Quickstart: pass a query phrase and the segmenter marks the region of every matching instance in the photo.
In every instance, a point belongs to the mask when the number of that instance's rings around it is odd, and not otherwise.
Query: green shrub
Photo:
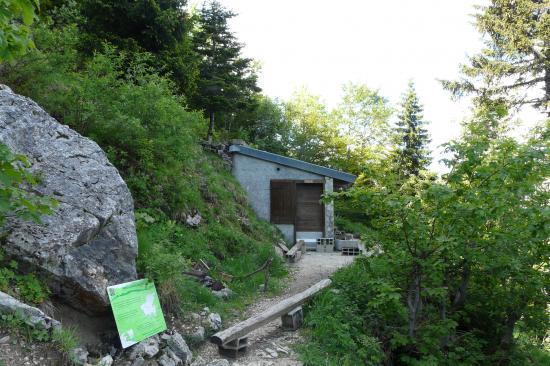
[[[307,365],[341,365],[345,366],[364,365],[379,365],[384,356],[376,338],[364,333],[364,322],[356,306],[343,295],[329,290],[322,293],[316,297],[311,309],[307,314],[306,319],[307,333],[312,341],[299,347],[302,361]]]
[[[49,295],[49,291],[44,281],[37,278],[33,273],[25,274],[18,274],[17,272],[19,265],[16,261],[7,259],[2,249],[0,247],[0,290],[9,294],[17,298],[26,303],[37,305],[42,303],[48,299]]]
[[[195,162],[201,155],[198,138],[205,123],[200,113],[186,111],[184,99],[174,94],[175,86],[170,80],[159,75],[149,66],[152,55],[133,53],[132,58],[106,44],[104,53],[96,53],[90,60],[81,60],[76,49],[78,42],[78,29],[73,25],[50,29],[48,23],[42,23],[35,31],[37,50],[31,52],[14,65],[6,65],[3,76],[15,91],[31,97],[53,116],[82,134],[95,140],[107,153],[110,160],[119,170],[132,191],[137,207],[157,207],[173,217],[180,211],[190,209],[196,201],[186,196],[188,184],[199,184],[193,175]]]
[[[84,58],[77,52],[80,36],[77,26],[69,24],[53,27],[45,20],[36,28],[35,35],[37,49],[0,71],[8,84],[16,91],[32,98],[54,117],[99,144],[119,171],[131,191],[135,203],[139,246],[138,273],[155,281],[166,309],[172,312],[195,310],[207,306],[226,314],[243,307],[248,298],[258,292],[258,287],[263,281],[263,275],[259,274],[244,281],[234,281],[228,285],[237,294],[229,300],[221,300],[195,281],[181,273],[202,260],[212,265],[212,276],[222,280],[225,272],[239,277],[256,269],[273,255],[270,288],[277,290],[279,278],[287,274],[280,259],[276,257],[272,245],[280,236],[269,223],[258,220],[248,205],[243,191],[218,157],[203,150],[199,143],[207,125],[201,113],[189,111],[183,98],[177,95],[174,84],[151,67],[151,54],[135,52],[127,54],[107,44],[90,58]],[[185,224],[186,215],[198,212],[202,218],[200,226],[193,229]],[[37,296],[30,284],[24,290],[29,297]]]

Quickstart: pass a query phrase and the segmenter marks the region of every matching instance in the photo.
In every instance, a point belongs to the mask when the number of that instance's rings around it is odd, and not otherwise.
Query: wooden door
[[[323,205],[320,201],[323,190],[323,184],[310,184],[298,183],[296,186],[296,208],[295,231],[324,232],[324,209]]]

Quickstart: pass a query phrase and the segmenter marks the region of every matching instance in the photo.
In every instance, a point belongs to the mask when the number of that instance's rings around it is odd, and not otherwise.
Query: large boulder
[[[0,140],[14,152],[26,155],[31,165],[30,170],[40,178],[40,184],[32,188],[36,194],[54,197],[60,203],[53,214],[42,218],[41,223],[12,219],[8,220],[6,229],[10,232],[3,246],[7,254],[44,273],[49,280],[54,293],[74,306],[90,313],[105,311],[109,305],[105,287],[136,279],[135,259],[137,255],[137,242],[131,194],[117,170],[108,160],[101,148],[93,141],[80,135],[66,126],[59,123],[34,102],[28,98],[15,94],[7,86],[0,85]]]

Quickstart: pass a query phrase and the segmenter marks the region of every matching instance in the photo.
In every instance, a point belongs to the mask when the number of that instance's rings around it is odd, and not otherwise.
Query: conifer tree
[[[404,95],[394,137],[395,138],[396,148],[393,154],[393,159],[396,166],[396,171],[400,177],[407,177],[413,175],[418,176],[421,170],[425,170],[431,161],[429,154],[428,145],[430,141],[427,130],[425,128],[426,123],[423,118],[423,108],[416,93],[413,82],[409,82],[408,89]]]
[[[254,69],[252,59],[243,57],[241,53],[243,46],[229,29],[228,20],[237,15],[221,6],[216,0],[204,5],[200,12],[197,22],[198,29],[194,35],[194,49],[201,59],[201,63],[199,67],[200,72],[197,92],[192,100],[194,107],[204,110],[210,120],[207,138],[211,140],[214,131],[215,119],[215,114],[241,111],[254,105],[254,94],[260,91],[257,85],[257,76]]]
[[[480,53],[470,58],[469,63],[462,66],[463,79],[456,81],[443,81],[443,86],[452,92],[456,98],[466,94],[474,94],[477,104],[500,103],[504,102],[510,106],[531,105],[543,112],[550,113],[550,2],[546,0],[492,0],[488,6],[478,7],[480,11],[475,17],[477,28],[484,37],[485,47]]]
[[[133,56],[144,51],[151,53],[154,57],[150,64],[155,70],[164,75],[168,75],[175,83],[179,91],[187,97],[191,96],[196,89],[196,82],[199,60],[192,50],[190,35],[193,24],[187,10],[187,0],[156,0],[138,1],[116,0],[81,0],[76,2],[65,0],[51,0],[44,3],[40,10],[45,15],[63,7],[74,8],[79,17],[75,19],[81,31],[79,50],[88,56],[103,49],[105,42],[115,45],[119,50],[129,53]]]

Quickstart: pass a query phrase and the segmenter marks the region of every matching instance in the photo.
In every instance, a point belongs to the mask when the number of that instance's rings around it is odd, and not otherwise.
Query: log
[[[237,278],[240,279],[245,279],[252,276],[253,275],[259,273],[259,272],[269,270],[270,265],[271,266],[273,259],[274,258],[270,257],[268,259],[264,264],[254,271],[250,273],[240,277]]]
[[[287,246],[283,243],[281,242],[277,242],[277,246],[283,251],[283,254],[286,254],[289,250]]]
[[[303,240],[299,240],[287,253],[287,257],[294,257],[298,251],[299,250],[301,249],[304,244],[304,242]]]
[[[331,279],[324,279],[304,291],[286,299],[269,308],[263,312],[259,314],[232,326],[229,328],[213,335],[210,339],[211,342],[218,345],[223,345],[237,339],[242,338],[252,331],[278,318],[303,304],[305,302],[314,295],[331,284]]]

